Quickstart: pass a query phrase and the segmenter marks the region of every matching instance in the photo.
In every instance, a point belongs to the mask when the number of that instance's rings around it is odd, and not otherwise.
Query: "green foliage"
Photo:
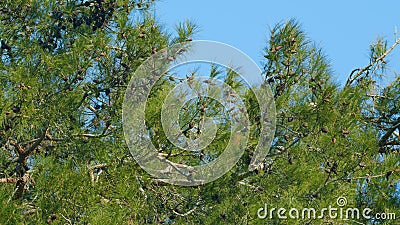
[[[184,187],[168,185],[149,176],[133,159],[125,143],[122,128],[122,103],[125,91],[132,74],[149,56],[174,43],[189,42],[199,29],[190,20],[177,24],[175,34],[168,33],[150,14],[154,1],[117,0],[75,1],[6,0],[1,2],[0,27],[0,85],[2,90],[0,112],[0,224],[143,224],[147,223],[170,224],[335,224],[344,222],[337,218],[309,219],[259,219],[256,212],[266,203],[270,207],[296,208],[336,206],[337,197],[344,196],[348,201],[347,207],[371,208],[375,212],[398,212],[400,205],[399,181],[400,77],[381,90],[375,82],[386,72],[384,58],[389,52],[387,42],[381,39],[371,46],[371,65],[349,77],[349,81],[343,88],[333,81],[330,64],[323,52],[308,39],[295,19],[272,27],[266,48],[263,72],[266,84],[272,88],[276,103],[277,128],[270,152],[263,165],[253,171],[247,170],[260,136],[259,106],[253,93],[234,69],[211,65],[209,76],[228,83],[243,99],[250,119],[250,139],[244,154],[235,167],[216,181],[197,187]],[[205,116],[214,118],[218,128],[215,140],[201,152],[184,152],[169,141],[162,130],[161,117],[162,103],[171,89],[181,81],[200,75],[197,70],[188,75],[176,76],[171,73],[159,80],[152,90],[146,105],[146,124],[154,144],[164,156],[175,162],[197,165],[211,161],[219,156],[229,141],[231,123],[221,104],[215,100],[200,96],[185,103],[180,113],[179,122],[187,137],[197,137],[196,127]],[[373,218],[369,220],[361,219],[348,223],[397,224],[399,220],[381,221]]]

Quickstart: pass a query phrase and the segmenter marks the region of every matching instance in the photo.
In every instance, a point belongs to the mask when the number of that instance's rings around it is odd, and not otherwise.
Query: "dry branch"
[[[105,163],[101,163],[103,164],[100,164],[92,166],[89,167],[89,173],[93,186],[98,180],[98,176],[97,179],[95,179],[94,170],[97,169],[101,169],[107,167],[107,164]]]
[[[352,71],[347,81],[345,86],[349,86],[359,77],[365,72],[367,71],[376,64],[384,60],[384,59],[389,53],[393,51],[393,50],[400,42],[400,38],[398,38],[392,46],[383,54],[379,57],[377,58],[368,65],[363,68],[356,69]],[[356,72],[357,72],[354,76],[352,75]]]
[[[22,177],[18,178],[14,177],[0,178],[0,183],[10,183],[15,184],[19,181],[21,180],[22,181],[25,183],[30,179],[30,177],[29,173],[27,173]]]
[[[178,215],[179,216],[184,217],[189,215],[194,212],[197,208],[197,206],[194,207],[194,208],[185,213],[178,213],[177,211],[173,210],[172,210],[174,214]]]

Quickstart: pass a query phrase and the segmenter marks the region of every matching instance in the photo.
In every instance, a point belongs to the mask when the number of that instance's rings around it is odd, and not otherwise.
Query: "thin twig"
[[[194,206],[194,208],[185,213],[179,213],[174,210],[172,210],[174,214],[179,215],[177,216],[185,217],[189,215],[194,212],[197,208],[197,206]]]
[[[243,185],[251,188],[261,192],[264,190],[263,188],[259,186],[255,186],[244,182],[242,181],[237,182],[241,185]]]
[[[31,154],[40,144],[44,139],[46,135],[48,128],[48,126],[46,126],[45,131],[44,129],[43,133],[40,138],[35,141],[26,151],[24,154],[25,156],[25,158]]]
[[[387,142],[389,138],[396,130],[400,128],[400,117],[395,123],[395,125],[394,125],[390,128],[389,129],[383,136],[379,141],[379,145],[380,147],[384,146],[386,142]]]
[[[25,217],[33,214],[37,212],[37,209],[31,209],[29,210],[28,210],[23,213],[22,214],[23,217]]]
[[[17,142],[13,140],[9,140],[9,142],[13,147],[14,145],[15,150],[17,151],[18,155],[20,155],[24,154],[25,151],[24,150]]]
[[[62,214],[59,214],[69,223],[67,224],[71,224],[72,225],[72,224],[71,220],[67,218]]]
[[[365,72],[380,61],[384,61],[383,60],[400,42],[400,38],[398,38],[392,46],[383,54],[379,57],[373,61],[368,65],[363,68],[361,68],[353,70],[348,79],[345,86],[349,86],[359,77]],[[353,76],[355,77],[351,76],[357,71],[359,71]]]
[[[93,186],[97,181],[98,183],[98,179],[100,174],[100,172],[97,176],[95,180],[94,171],[96,169],[102,169],[108,166],[107,165],[106,163],[101,163],[103,164],[100,164],[92,166],[89,167],[89,175],[91,179]]]

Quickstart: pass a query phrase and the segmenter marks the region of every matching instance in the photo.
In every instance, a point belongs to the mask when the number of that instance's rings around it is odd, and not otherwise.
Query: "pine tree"
[[[334,81],[330,63],[322,50],[309,39],[294,19],[271,28],[264,52],[263,78],[273,91],[276,107],[276,132],[271,148],[263,164],[250,172],[248,167],[260,137],[260,110],[254,93],[234,69],[211,64],[204,75],[226,82],[242,97],[250,119],[250,137],[244,153],[237,164],[226,174],[213,182],[193,187],[176,186],[161,182],[151,176],[137,164],[126,144],[122,125],[122,110],[125,91],[134,72],[147,58],[162,49],[177,43],[189,43],[197,32],[196,25],[188,21],[177,24],[175,35],[162,27],[152,13],[153,1],[106,0],[72,1],[6,0],[1,2],[0,27],[0,84],[2,89],[0,112],[0,224],[170,224],[334,224],[344,222],[339,218],[301,219],[257,218],[257,211],[266,204],[270,207],[291,209],[336,207],[338,197],[346,197],[348,208],[371,208],[375,212],[397,212],[400,205],[399,192],[399,111],[400,77],[382,89],[378,84],[381,75],[386,73],[386,56],[400,43],[399,38],[390,48],[382,38],[371,46],[371,61],[367,66],[353,71],[344,87]],[[159,154],[175,162],[196,165],[214,160],[221,154],[229,141],[231,123],[220,103],[210,98],[199,97],[186,102],[180,111],[179,122],[186,138],[197,138],[201,133],[199,129],[203,117],[213,117],[217,125],[216,136],[212,143],[201,152],[186,152],[173,145],[163,131],[161,120],[162,103],[175,85],[203,74],[205,70],[194,70],[187,76],[177,76],[171,71],[161,78],[152,89],[146,107],[146,125],[154,145],[160,150]],[[348,223],[398,224],[398,220],[360,219]]]

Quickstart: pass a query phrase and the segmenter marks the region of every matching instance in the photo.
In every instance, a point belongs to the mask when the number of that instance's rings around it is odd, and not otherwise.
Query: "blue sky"
[[[265,45],[268,35],[268,28],[279,22],[283,22],[291,18],[297,19],[302,25],[304,31],[318,46],[322,47],[331,62],[335,79],[343,84],[350,71],[358,67],[362,67],[368,64],[369,45],[379,36],[386,38],[390,46],[395,40],[394,33],[396,25],[400,32],[400,0],[376,1],[369,0],[327,1],[306,0],[302,1],[264,1],[260,0],[246,1],[211,0],[192,1],[184,0],[162,0],[156,4],[155,13],[158,19],[168,30],[172,30],[177,23],[189,19],[195,22],[201,28],[195,39],[212,40],[226,43],[238,48],[250,56],[254,61],[260,65],[263,58],[262,50]],[[396,49],[389,59],[392,70],[400,71],[400,50]],[[389,79],[394,77],[391,70]]]

